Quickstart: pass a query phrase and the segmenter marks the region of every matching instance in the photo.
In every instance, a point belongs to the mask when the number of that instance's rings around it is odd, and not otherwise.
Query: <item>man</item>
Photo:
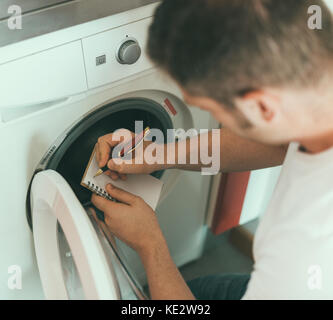
[[[105,222],[113,233],[139,252],[147,273],[152,299],[218,299],[222,298],[241,299],[302,299],[333,298],[333,189],[331,182],[333,175],[333,78],[333,22],[329,11],[322,0],[287,1],[265,0],[164,0],[157,10],[150,32],[148,51],[153,61],[176,81],[182,89],[186,102],[211,112],[227,128],[221,130],[221,168],[222,172],[250,170],[284,164],[278,184],[268,209],[262,219],[255,238],[254,249],[255,266],[250,278],[245,276],[220,276],[201,279],[190,283],[191,291],[173,263],[155,215],[151,208],[140,199],[121,190],[108,186],[108,193],[124,204],[114,203],[93,195],[92,202],[105,213]],[[167,165],[138,165],[116,164],[111,159],[108,163],[111,177],[136,172],[151,172],[157,169],[166,169]],[[111,148],[117,143],[112,141],[112,135],[101,137],[98,144],[100,166],[106,165]],[[313,4],[322,8],[322,30],[311,30],[308,26],[308,9]],[[194,166],[181,165],[182,169],[200,170],[201,164]]]

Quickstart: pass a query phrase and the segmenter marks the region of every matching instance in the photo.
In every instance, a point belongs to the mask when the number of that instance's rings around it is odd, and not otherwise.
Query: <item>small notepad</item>
[[[105,188],[107,184],[111,184],[116,187],[120,188],[135,195],[140,196],[154,211],[156,208],[158,203],[162,188],[163,184],[160,180],[150,175],[128,175],[126,181],[120,180],[113,180],[105,174],[95,177],[94,176],[99,169],[99,167],[96,158],[96,153],[94,149],[84,174],[81,183],[81,185],[93,192],[109,200],[113,200],[110,195],[106,192]]]

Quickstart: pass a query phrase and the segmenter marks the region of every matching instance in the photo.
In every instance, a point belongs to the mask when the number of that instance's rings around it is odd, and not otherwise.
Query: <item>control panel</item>
[[[135,74],[149,69],[153,67],[147,56],[145,51],[148,35],[148,30],[153,18],[149,18],[88,37],[82,40],[85,63],[87,75],[88,88],[95,88],[109,83],[114,82]]]

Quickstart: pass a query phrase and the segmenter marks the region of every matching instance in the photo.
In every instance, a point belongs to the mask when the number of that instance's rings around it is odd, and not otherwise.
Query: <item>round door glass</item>
[[[74,259],[64,233],[58,221],[57,227],[58,231],[58,238],[59,252],[61,260],[65,284],[68,296],[70,300],[84,300],[85,298],[80,278],[77,269]]]

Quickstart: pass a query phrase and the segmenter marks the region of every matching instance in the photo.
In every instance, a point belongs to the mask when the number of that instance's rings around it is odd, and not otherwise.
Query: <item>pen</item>
[[[142,143],[145,137],[149,134],[150,130],[149,126],[148,128],[147,126],[141,133],[132,138],[133,139],[126,144],[125,145],[118,154],[118,157],[122,157],[131,153]],[[94,176],[95,177],[96,177],[102,174],[108,170],[110,169],[107,166],[107,165],[102,168],[100,168]]]

